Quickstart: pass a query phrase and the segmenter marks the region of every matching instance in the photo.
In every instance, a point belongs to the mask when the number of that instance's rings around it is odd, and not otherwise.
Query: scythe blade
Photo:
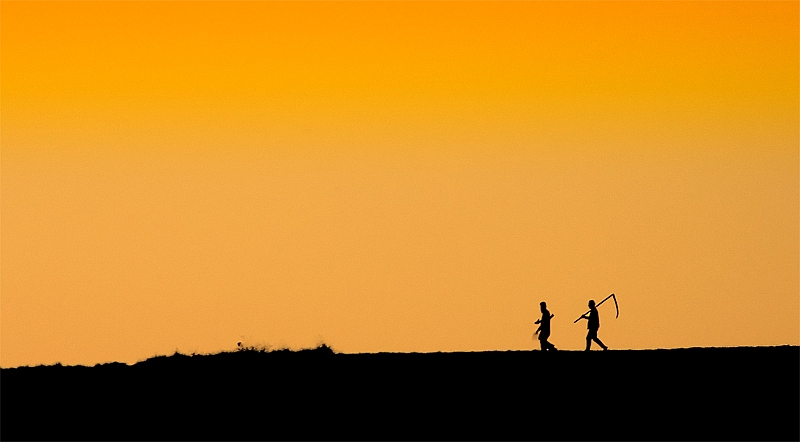
[[[619,314],[619,310],[618,303],[614,292],[607,297],[605,298],[600,302],[596,304],[597,308],[610,298],[614,298],[613,299],[615,303],[616,311],[616,318],[618,318]],[[574,323],[576,323],[586,315],[590,313],[588,310],[586,313],[574,321]]]

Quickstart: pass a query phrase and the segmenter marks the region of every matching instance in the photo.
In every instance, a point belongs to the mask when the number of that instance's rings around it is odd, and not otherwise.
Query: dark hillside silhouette
[[[797,440],[800,436],[800,349],[796,346],[588,352],[503,351],[464,353],[422,353],[335,354],[326,347],[311,350],[262,352],[249,350],[197,356],[179,355],[155,357],[133,365],[113,363],[91,367],[49,366],[13,368],[0,370],[0,437],[4,440],[343,440],[410,440]]]

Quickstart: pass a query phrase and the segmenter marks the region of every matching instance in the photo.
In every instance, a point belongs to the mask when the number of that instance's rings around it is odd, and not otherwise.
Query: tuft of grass
[[[316,352],[324,354],[331,354],[331,355],[336,353],[331,347],[324,343],[320,343],[316,348],[309,350]]]
[[[243,346],[240,342],[234,352],[240,352],[263,353],[268,353],[272,351],[272,347],[268,345],[254,346],[255,345],[247,346]]]
[[[253,345],[247,346],[237,342],[237,347],[233,353],[263,354],[270,353],[304,353],[313,352],[316,354],[335,354],[336,352],[328,345],[324,343],[319,344],[316,348],[307,348],[298,350],[294,350],[284,347],[276,349],[273,348],[269,345],[263,345],[257,346]]]

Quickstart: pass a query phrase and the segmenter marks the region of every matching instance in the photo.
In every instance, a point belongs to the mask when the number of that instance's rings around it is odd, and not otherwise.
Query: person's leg
[[[600,339],[595,336],[594,339],[595,342],[604,350],[606,350],[608,347],[604,345]]]
[[[591,330],[588,331],[586,338],[586,346],[585,351],[590,351],[593,334]]]
[[[550,335],[549,331],[546,331],[541,333],[539,337],[542,351],[550,350],[549,349],[550,345],[551,345],[548,341],[548,339]]]

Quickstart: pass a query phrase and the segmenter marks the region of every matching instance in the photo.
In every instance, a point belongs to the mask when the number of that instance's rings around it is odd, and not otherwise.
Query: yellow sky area
[[[617,293],[621,317],[614,319],[613,305],[602,305],[600,337],[614,349],[800,344],[800,238],[798,2],[293,3],[289,2],[1,2],[0,29],[0,366],[139,360],[175,351],[216,352],[244,344],[303,347],[323,341],[343,352],[530,350],[540,301],[547,301],[554,317],[552,341],[561,349],[581,349],[586,325],[572,325],[590,300]]]
[[[232,161],[89,162],[39,161],[23,169],[3,164],[2,309],[3,366],[40,362],[86,363],[109,360],[131,361],[174,351],[215,351],[232,348],[235,342],[309,347],[322,339],[341,351],[444,351],[530,348],[538,301],[546,300],[554,314],[553,341],[562,348],[581,348],[585,329],[571,321],[584,311],[586,300],[617,293],[622,314],[615,321],[612,307],[603,305],[601,337],[615,348],[797,344],[797,166],[770,158],[701,162],[627,159],[542,166],[535,158],[478,161],[467,157],[438,162],[310,161],[298,164]],[[754,327],[754,316],[765,323]]]
[[[604,134],[642,137],[673,132],[676,127],[720,135],[752,125],[782,131],[796,110],[796,79],[797,27],[794,3],[701,2],[637,3],[548,2],[542,3],[410,3],[140,2],[30,3],[4,2],[3,31],[4,123],[9,127],[23,126],[26,138],[41,135],[42,125],[77,137],[104,132],[116,142],[153,134],[193,146],[237,136],[236,148],[255,145],[258,151],[268,141],[295,149],[307,141],[312,150],[343,149],[375,150],[374,141],[397,140],[406,152],[419,136],[452,139],[460,145],[484,138],[481,148],[497,150],[496,137],[506,138],[502,150],[518,139],[523,149],[547,148],[537,140],[563,141],[564,137]]]

